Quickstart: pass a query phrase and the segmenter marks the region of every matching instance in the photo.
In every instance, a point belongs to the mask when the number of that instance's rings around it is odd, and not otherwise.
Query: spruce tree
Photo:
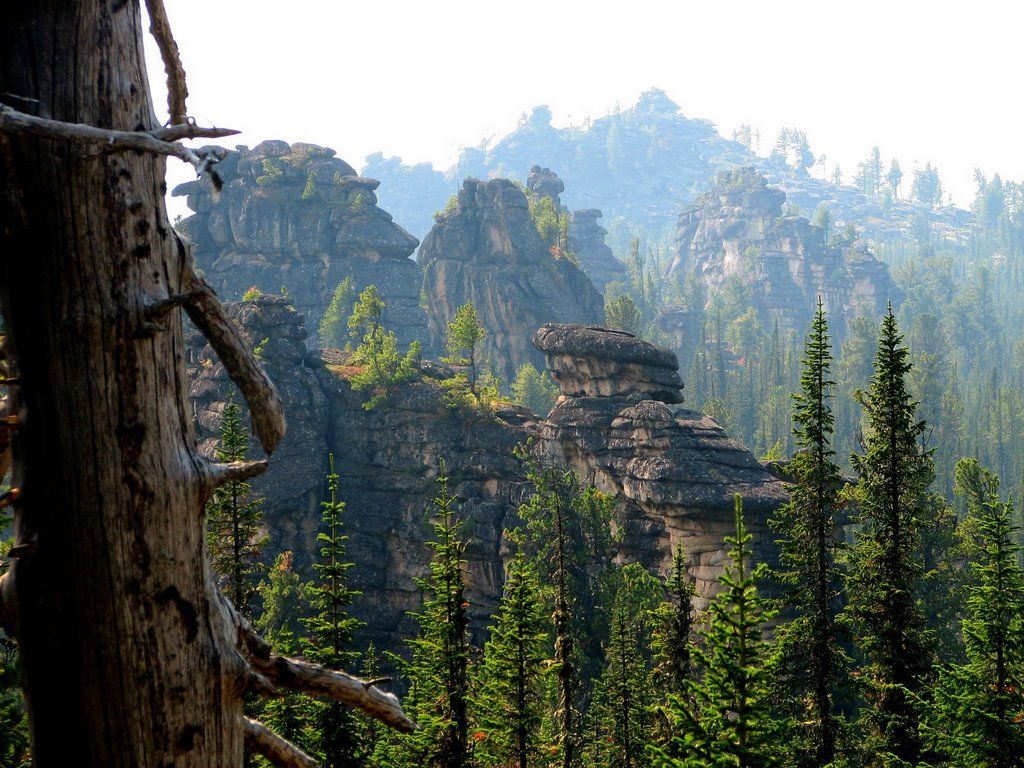
[[[354,668],[359,656],[352,649],[355,634],[364,623],[348,614],[352,602],[359,594],[347,585],[347,575],[353,564],[346,560],[346,543],[348,538],[343,531],[344,502],[338,499],[339,476],[335,469],[333,454],[329,454],[327,481],[328,498],[322,502],[322,526],[316,540],[321,544],[318,560],[312,565],[317,578],[308,590],[314,614],[305,623],[308,635],[303,644],[303,654],[306,659],[333,669]],[[354,764],[359,747],[354,715],[346,706],[334,701],[312,702],[312,717],[315,734],[313,749],[326,768],[340,768]]]
[[[207,544],[212,566],[221,588],[242,615],[252,618],[254,597],[256,593],[259,575],[265,570],[259,556],[267,538],[260,535],[263,499],[253,494],[249,482],[233,481],[217,487],[206,506],[206,524]],[[248,448],[248,432],[241,421],[240,410],[232,395],[225,404],[220,423],[220,438],[216,452],[217,461],[226,462],[245,461]]]
[[[475,674],[476,727],[481,736],[475,755],[482,768],[502,768],[513,765],[519,768],[528,768],[542,764],[541,726],[544,714],[549,636],[544,594],[533,567],[520,549],[509,563],[502,598],[497,610],[489,639],[484,647],[482,661]]]
[[[694,676],[692,653],[695,610],[693,603],[694,585],[687,573],[685,548],[680,542],[674,550],[672,568],[663,587],[666,599],[658,609],[655,622],[656,629],[653,643],[656,662],[655,675],[655,684],[663,696],[673,695],[684,696]]]
[[[456,517],[455,500],[448,490],[448,481],[443,463],[437,482],[438,492],[433,502],[433,540],[429,542],[433,555],[428,578],[417,581],[425,597],[421,611],[413,615],[419,626],[418,635],[407,642],[413,653],[410,660],[398,665],[409,686],[409,692],[404,701],[405,712],[418,724],[418,731],[404,736],[390,731],[381,736],[372,761],[382,768],[462,768],[469,764],[470,648],[464,566],[465,542],[461,535],[462,522]]]
[[[932,660],[932,642],[919,601],[920,578],[923,568],[919,514],[932,476],[931,455],[918,444],[926,425],[915,417],[915,404],[909,393],[906,378],[911,366],[891,306],[883,321],[869,390],[858,394],[867,420],[863,454],[852,456],[858,478],[859,528],[850,555],[845,589],[857,647],[864,658],[861,673],[865,702],[859,716],[867,738],[863,742],[869,766],[916,765],[922,754],[919,730],[920,708],[916,701],[925,690]]]
[[[480,393],[477,388],[482,343],[486,335],[486,330],[481,323],[472,301],[468,301],[457,310],[452,321],[448,323],[446,338],[446,348],[448,355],[444,362],[468,368],[467,384],[471,395],[475,400],[480,401]]]
[[[1001,501],[994,492],[970,510],[969,529],[974,539],[971,566],[975,579],[967,600],[968,615],[963,624],[967,661],[963,664],[944,668],[940,673],[930,725],[938,751],[955,765],[976,768],[1021,768],[1024,764],[1024,574],[1019,561],[1020,548],[1015,542],[1017,527],[1012,524],[1012,504]]]
[[[384,402],[393,388],[415,377],[421,349],[419,342],[413,342],[405,354],[399,352],[397,339],[394,333],[385,329],[381,321],[386,306],[375,285],[370,285],[358,296],[348,323],[350,336],[361,341],[352,354],[351,362],[362,369],[350,378],[352,389],[369,391],[372,395],[363,405],[364,409],[371,410]]]
[[[776,675],[781,709],[801,722],[793,738],[787,739],[791,765],[826,766],[835,759],[842,721],[837,711],[837,690],[847,677],[846,659],[839,642],[838,619],[840,576],[836,561],[835,512],[842,481],[832,445],[834,419],[830,404],[834,384],[830,376],[832,357],[828,325],[821,299],[805,343],[800,392],[794,395],[796,453],[787,468],[792,479],[789,500],[768,523],[779,536],[780,565],[774,574],[784,588],[786,605],[793,611],[793,618],[776,630],[779,666]]]
[[[752,568],[751,537],[744,526],[741,497],[735,496],[736,535],[728,538],[730,564],[719,579],[723,589],[712,601],[707,614],[707,625],[700,631],[701,641],[694,650],[694,656],[703,673],[703,680],[689,682],[689,697],[670,696],[667,714],[674,730],[668,745],[651,747],[652,762],[658,768],[766,768],[783,765],[778,756],[781,724],[777,723],[769,706],[770,669],[774,666],[770,648],[762,638],[762,624],[774,616],[758,593],[756,583],[766,572],[764,563]]]
[[[519,514],[524,522],[527,546],[537,559],[539,570],[551,586],[553,603],[552,624],[554,639],[553,673],[556,687],[554,714],[558,762],[564,768],[572,768],[578,755],[581,735],[581,716],[579,702],[582,684],[579,666],[580,659],[595,664],[599,655],[599,599],[601,566],[610,562],[611,529],[611,499],[591,488],[583,488],[572,471],[549,460],[538,459],[526,448],[516,452],[527,466],[527,478],[534,490],[527,502],[520,507]]]
[[[353,308],[353,303],[355,296],[352,278],[349,276],[339,283],[332,294],[332,298],[322,318],[318,329],[321,341],[325,347],[334,348],[340,348],[344,346],[348,335],[347,322]]]

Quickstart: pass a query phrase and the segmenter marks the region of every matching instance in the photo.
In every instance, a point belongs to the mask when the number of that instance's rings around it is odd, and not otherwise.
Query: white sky
[[[829,168],[838,161],[847,180],[874,144],[881,147],[883,158],[898,157],[908,180],[914,167],[933,161],[957,204],[968,205],[974,192],[973,168],[1015,179],[1024,178],[1021,36],[1024,6],[1016,0],[843,0],[743,0],[592,2],[569,0],[332,0],[165,0],[188,76],[190,113],[200,122],[244,130],[235,142],[252,146],[267,137],[329,145],[358,170],[370,152],[400,155],[407,162],[433,161],[440,169],[453,164],[460,148],[512,130],[521,112],[549,103],[558,125],[603,115],[617,104],[628,108],[647,87],[662,87],[687,116],[711,119],[725,136],[744,121],[761,131],[761,154],[766,154],[783,124],[805,130],[815,154],[826,153]],[[150,41],[148,62],[158,116],[166,114],[163,67]],[[170,183],[190,178],[189,169],[172,160]]]

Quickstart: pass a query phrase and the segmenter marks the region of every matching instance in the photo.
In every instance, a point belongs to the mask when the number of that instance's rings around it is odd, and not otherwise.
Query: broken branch
[[[266,470],[268,463],[265,459],[248,461],[239,461],[227,463],[207,462],[204,466],[204,471],[210,490],[233,482],[242,482],[258,475]]]
[[[35,135],[46,139],[74,139],[102,145],[109,150],[131,150],[178,158],[194,166],[199,174],[210,170],[211,166],[221,159],[226,152],[223,148],[215,147],[192,149],[160,137],[181,134],[182,130],[160,129],[153,131],[124,131],[100,128],[79,123],[70,123],[29,115],[0,104],[0,132],[6,133]],[[194,138],[205,137],[218,138],[239,133],[230,129],[190,127],[184,138]]]
[[[243,716],[243,724],[245,745],[250,752],[260,755],[275,765],[284,768],[318,768],[318,764],[308,755],[298,747],[272,731],[264,725],[253,719]]]
[[[186,100],[188,94],[185,73],[180,57],[179,50],[173,36],[168,18],[162,0],[146,0],[146,7],[150,22],[150,32],[156,41],[164,66],[167,77],[169,121],[172,125],[187,123]]]
[[[212,346],[232,380],[239,388],[248,404],[254,429],[265,451],[270,454],[284,435],[286,427],[282,403],[274,385],[245,342],[239,330],[229,317],[213,290],[203,279],[193,273],[189,298],[183,304],[188,316]]]

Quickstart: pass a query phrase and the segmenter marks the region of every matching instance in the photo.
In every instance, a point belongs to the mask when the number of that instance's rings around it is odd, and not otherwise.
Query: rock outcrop
[[[192,244],[194,257],[209,283],[226,299],[237,300],[252,286],[272,294],[284,289],[315,329],[338,283],[351,276],[357,290],[376,283],[387,305],[384,321],[394,331],[403,345],[426,338],[426,318],[420,306],[420,276],[410,257],[419,241],[393,222],[389,214],[377,206],[375,191],[380,182],[360,176],[331,149],[309,144],[265,141],[253,149],[238,147],[217,166],[225,187],[217,194],[206,178],[177,186],[172,194],[187,196],[187,204],[195,213],[182,221],[178,228]]]
[[[686,547],[688,566],[702,604],[718,590],[717,580],[727,559],[723,538],[734,530],[733,506],[735,493],[741,495],[756,558],[770,561],[774,557],[773,538],[765,523],[769,514],[788,498],[784,488],[749,451],[730,439],[713,419],[692,411],[671,409],[668,404],[682,402],[675,355],[627,333],[594,327],[548,325],[538,330],[533,343],[544,353],[563,394],[540,429],[544,448],[565,461],[582,479],[616,498],[616,521],[623,534],[619,557],[664,572],[678,542]],[[566,375],[574,364],[590,374]]]
[[[823,298],[837,333],[841,334],[847,320],[858,315],[879,316],[889,301],[898,302],[901,296],[885,265],[876,259],[860,241],[837,238],[826,239],[827,232],[802,216],[783,214],[786,193],[769,186],[766,179],[750,166],[719,174],[715,186],[679,216],[676,253],[668,273],[680,281],[691,275],[699,279],[709,300],[731,278],[739,279],[746,287],[767,328],[777,321],[781,332],[802,334],[809,323],[819,295]]]
[[[597,323],[603,316],[603,299],[580,268],[568,259],[554,256],[542,240],[530,216],[526,196],[520,188],[504,178],[485,182],[468,178],[459,192],[454,208],[441,213],[419,250],[418,261],[422,268],[429,323],[434,339],[443,339],[447,324],[461,305],[471,299],[488,333],[483,346],[503,379],[510,382],[519,366],[528,361],[540,365],[542,359],[528,344],[534,329],[547,322]]]
[[[609,282],[624,282],[629,278],[625,264],[617,259],[606,242],[607,231],[596,221],[603,215],[599,209],[581,209],[571,213],[569,221],[569,248],[576,256],[580,266],[591,280],[596,288],[603,294]]]

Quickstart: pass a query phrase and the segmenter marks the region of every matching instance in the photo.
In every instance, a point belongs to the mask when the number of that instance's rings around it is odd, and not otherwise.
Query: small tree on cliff
[[[362,407],[369,410],[381,404],[393,388],[415,377],[421,349],[419,342],[413,342],[405,354],[400,354],[394,332],[384,330],[381,320],[386,305],[374,285],[370,285],[359,295],[348,322],[350,336],[362,339],[353,354],[351,361],[362,369],[351,378],[352,389],[370,391],[371,397]]]
[[[552,408],[559,394],[558,388],[545,373],[538,372],[536,368],[530,363],[525,363],[518,368],[510,389],[512,398],[516,402],[526,406],[540,416],[546,415]]]
[[[481,345],[486,335],[486,331],[480,321],[472,301],[468,301],[457,310],[452,321],[447,325],[446,344],[448,355],[445,361],[452,365],[468,367],[468,387],[473,398],[479,401],[480,397],[477,387],[479,364],[480,366]]]
[[[344,346],[348,335],[347,328],[348,319],[352,312],[355,293],[352,278],[348,276],[336,286],[332,298],[319,324],[319,333],[322,345],[329,348],[340,348]]]
[[[549,635],[544,593],[532,565],[519,548],[508,567],[503,593],[476,677],[474,694],[477,728],[482,736],[474,755],[484,768],[501,768],[512,765],[518,768],[529,768],[543,764],[541,737],[547,679],[546,663]]]
[[[359,594],[347,585],[347,575],[353,564],[346,559],[346,543],[348,538],[343,531],[343,516],[346,504],[338,499],[339,476],[335,470],[333,454],[329,454],[327,480],[328,498],[322,502],[322,527],[316,538],[321,545],[318,560],[312,565],[317,577],[309,592],[315,614],[305,621],[309,636],[303,644],[305,658],[330,668],[355,667],[359,655],[352,650],[354,635],[364,623],[348,614],[352,602]],[[336,702],[313,702],[312,713],[315,734],[314,749],[327,768],[339,768],[356,764],[359,751],[357,728],[352,710]]]
[[[230,481],[216,489],[206,507],[207,523],[207,542],[212,566],[221,587],[244,616],[251,617],[259,576],[265,569],[259,558],[267,540],[266,536],[260,536],[263,499],[253,494],[249,483],[243,480]],[[218,460],[226,463],[245,461],[248,450],[248,433],[241,421],[240,410],[232,395],[228,399],[221,417],[219,442],[216,453]]]

